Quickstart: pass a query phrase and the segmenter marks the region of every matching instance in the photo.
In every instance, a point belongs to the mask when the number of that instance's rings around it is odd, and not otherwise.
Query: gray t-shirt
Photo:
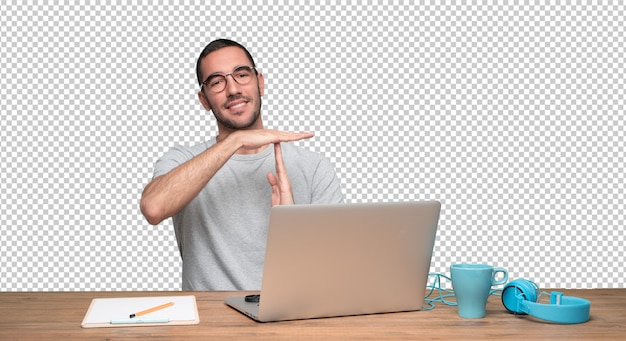
[[[268,172],[275,173],[274,149],[271,145],[260,153],[249,155],[234,154],[193,200],[173,217],[175,232],[183,263],[183,290],[260,290],[270,207],[271,189],[266,177]],[[296,146],[292,143],[281,143],[283,158],[292,186],[295,204],[328,203],[340,203],[344,201],[339,180],[330,162],[320,155]],[[216,143],[214,139],[191,147],[175,146],[155,163],[154,177],[162,175],[200,154]]]

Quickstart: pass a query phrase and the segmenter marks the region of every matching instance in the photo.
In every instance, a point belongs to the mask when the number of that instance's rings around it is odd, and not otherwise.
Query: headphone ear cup
[[[522,308],[522,302],[526,301],[535,302],[537,301],[537,295],[538,287],[534,282],[523,279],[517,279],[507,284],[503,289],[501,297],[503,305],[509,312],[517,314],[526,314],[525,309]]]

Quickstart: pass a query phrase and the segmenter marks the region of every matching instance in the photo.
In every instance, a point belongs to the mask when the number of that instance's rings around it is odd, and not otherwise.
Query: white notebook
[[[180,325],[199,324],[199,319],[195,296],[189,295],[187,296],[165,296],[143,297],[105,298],[97,298],[93,299],[81,325],[84,328],[109,327],[155,326],[162,325]],[[131,319],[130,315],[146,311],[151,311]],[[149,310],[159,307],[163,307],[153,311]]]

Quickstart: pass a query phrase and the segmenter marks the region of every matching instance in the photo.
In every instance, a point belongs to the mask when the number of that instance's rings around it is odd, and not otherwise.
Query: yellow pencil
[[[133,318],[137,316],[140,316],[160,310],[174,305],[174,302],[169,302],[155,307],[144,310],[130,315],[130,318]]]

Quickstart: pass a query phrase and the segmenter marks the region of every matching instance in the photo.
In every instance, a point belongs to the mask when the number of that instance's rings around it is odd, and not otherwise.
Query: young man
[[[200,87],[198,98],[206,111],[212,111],[217,121],[218,136],[191,147],[175,146],[156,162],[152,181],[145,187],[141,200],[141,210],[148,222],[155,225],[172,216],[175,232],[183,263],[183,290],[260,290],[270,206],[275,205],[323,203],[341,203],[344,199],[336,173],[328,160],[319,155],[293,145],[293,141],[311,138],[313,133],[284,132],[264,129],[261,113],[261,98],[264,93],[264,76],[256,70],[252,55],[241,45],[231,40],[219,39],[207,45],[198,59],[197,74]]]

